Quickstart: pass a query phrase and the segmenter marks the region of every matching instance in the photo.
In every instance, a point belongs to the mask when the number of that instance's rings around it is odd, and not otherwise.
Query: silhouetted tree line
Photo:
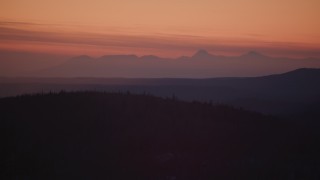
[[[5,139],[2,148],[1,162],[4,163],[3,179],[178,179],[316,179],[320,178],[319,134],[312,128],[317,126],[302,126],[298,123],[288,121],[224,105],[215,105],[210,103],[178,101],[174,96],[167,98],[160,98],[145,94],[137,95],[124,93],[75,92],[71,93],[61,92],[57,93],[26,95],[0,99],[0,108],[1,130]]]

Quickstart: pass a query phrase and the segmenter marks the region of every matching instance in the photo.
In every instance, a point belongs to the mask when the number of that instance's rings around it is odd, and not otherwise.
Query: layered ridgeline
[[[296,113],[301,113],[310,109],[311,106],[319,106],[320,98],[320,69],[309,69],[305,68],[279,74],[258,77],[236,78],[220,78],[198,79],[162,78],[158,79],[146,78],[60,78],[0,78],[0,97],[11,96],[28,93],[50,92],[51,91],[58,92],[62,90],[69,91],[89,90],[115,92],[124,92],[128,91],[139,94],[146,93],[162,97],[170,97],[173,95],[180,99],[190,101],[196,100],[205,102],[222,103],[230,104],[234,106],[269,114],[284,115],[291,115],[296,116]]]
[[[62,93],[29,95],[0,99],[0,117],[3,136],[7,140],[2,145],[1,161],[4,165],[6,174],[2,174],[4,179],[291,179],[314,179],[320,176],[319,137],[317,122],[304,120],[296,122],[287,121],[223,105],[213,105],[208,103],[188,102],[179,101],[174,97],[164,99],[146,95],[136,95],[117,93],[103,93],[84,92],[80,93]]]
[[[141,78],[201,78],[224,77],[230,77],[259,76],[284,72],[300,68],[320,68],[320,58],[300,58],[272,57],[253,51],[237,56],[224,56],[212,54],[204,50],[200,50],[190,56],[184,56],[176,58],[165,58],[152,55],[141,56],[131,55],[107,55],[99,57],[92,57],[85,55],[78,56],[73,58],[43,54],[24,53],[0,51],[0,76],[11,77],[23,76],[32,77],[118,77]]]
[[[221,56],[211,54],[204,50],[200,50],[190,57],[184,56],[177,58],[163,58],[151,55],[139,57],[135,55],[108,55],[97,58],[90,57],[85,55],[76,57],[73,58],[60,65],[43,70],[34,72],[33,76],[52,77],[119,77],[142,78],[200,78],[246,76],[258,76],[288,71],[300,68],[307,68],[316,67],[320,68],[320,59],[314,58],[295,59],[282,57],[270,57],[254,51],[238,56]]]

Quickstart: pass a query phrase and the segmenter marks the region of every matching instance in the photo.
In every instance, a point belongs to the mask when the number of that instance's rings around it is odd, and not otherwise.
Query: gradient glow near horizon
[[[210,53],[225,55],[234,55],[253,50],[276,56],[309,57],[320,57],[320,0],[314,0],[196,0],[79,0],[57,0],[53,1],[33,0],[1,0],[0,5],[0,49],[75,55],[84,54],[95,56],[107,54],[134,54],[141,55],[152,54],[167,57],[174,57],[191,54],[198,49],[207,49]]]

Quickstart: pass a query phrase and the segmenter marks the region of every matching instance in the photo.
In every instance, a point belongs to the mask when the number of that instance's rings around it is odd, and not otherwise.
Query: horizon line
[[[246,52],[240,54],[234,55],[229,55],[215,54],[204,49],[200,49],[194,53],[190,55],[182,55],[175,57],[168,57],[160,56],[152,54],[138,55],[133,53],[113,54],[106,54],[98,56],[94,56],[86,54],[77,55],[71,56],[71,58],[86,57],[94,59],[97,59],[105,57],[118,56],[134,56],[138,58],[141,58],[151,56],[162,59],[169,59],[176,60],[182,58],[192,58],[197,54],[202,51],[203,53],[203,51],[208,55],[214,57],[239,57],[249,55],[254,55],[263,57],[274,58],[279,58],[298,59],[310,59],[314,58],[316,59],[320,59],[320,57],[312,56],[299,57],[281,56],[273,56],[266,53],[261,53],[260,51],[254,50],[250,50]]]
[[[217,57],[239,57],[251,54],[254,54],[266,57],[273,58],[278,58],[299,59],[320,59],[320,57],[316,56],[299,56],[273,55],[259,51],[260,50],[249,50],[241,53],[237,53],[226,55],[228,54],[214,53],[210,52],[204,48],[200,48],[189,55],[182,55],[171,57],[173,56],[161,56],[150,53],[141,55],[138,55],[134,53],[109,53],[111,54],[106,53],[102,55],[96,55],[98,56],[87,54],[78,54],[80,55],[72,54],[63,54],[52,52],[44,52],[32,51],[16,49],[11,49],[1,48],[0,46],[0,52],[18,53],[37,54],[48,55],[60,57],[75,58],[83,56],[86,56],[90,58],[97,59],[101,58],[105,56],[135,56],[138,58],[140,58],[148,56],[152,56],[163,59],[172,59],[187,58],[191,58],[198,53],[202,51],[204,51],[209,55]]]

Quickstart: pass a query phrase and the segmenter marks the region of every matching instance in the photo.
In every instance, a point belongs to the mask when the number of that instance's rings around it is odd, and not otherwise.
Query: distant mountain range
[[[152,55],[139,57],[135,55],[108,55],[97,58],[93,58],[85,55],[72,58],[63,64],[40,71],[35,72],[32,76],[53,77],[111,77],[150,78],[207,78],[211,77],[250,76],[264,75],[293,70],[299,68],[303,68],[320,67],[320,60],[311,58],[303,59],[277,58],[267,56],[254,51],[249,52],[240,56],[229,57],[225,56],[219,56],[213,55],[204,50],[200,50],[190,57],[186,57],[186,56],[173,59],[157,57]]]
[[[95,58],[85,55],[69,58],[50,55],[26,53],[8,52],[0,52],[0,76],[13,77],[11,76],[20,77],[113,77],[136,78],[200,78],[223,77],[235,77],[260,76],[285,72],[300,68],[320,68],[320,59],[314,58],[297,59],[281,57],[272,57],[253,51],[244,54],[239,56],[220,56],[208,53],[206,50],[199,50],[190,57],[184,56],[176,58],[164,58],[152,55],[148,55],[139,57],[135,55],[107,55]]]

